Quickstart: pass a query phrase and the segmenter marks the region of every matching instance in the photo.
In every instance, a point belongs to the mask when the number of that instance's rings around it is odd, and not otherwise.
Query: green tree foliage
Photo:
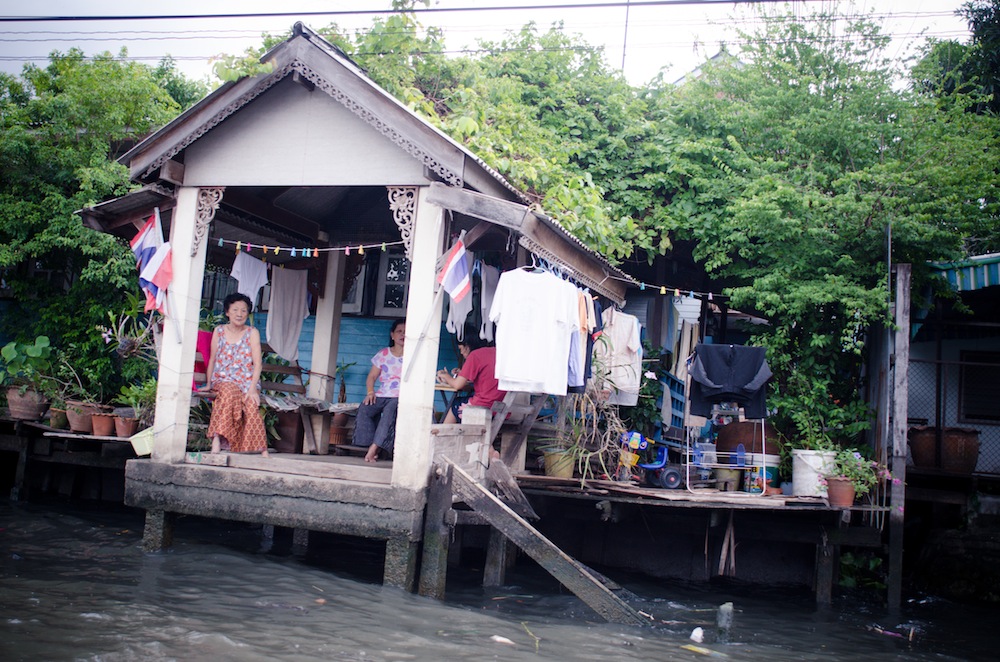
[[[112,360],[94,327],[124,303],[123,292],[136,288],[134,259],[124,243],[84,227],[74,211],[129,191],[127,168],[113,161],[116,156],[181,110],[164,87],[164,79],[180,80],[167,62],[157,70],[105,53],[89,59],[75,48],[65,53],[53,52],[48,67],[26,66],[21,77],[0,75],[0,272],[15,301],[0,321],[4,334],[24,338],[45,333],[59,349],[74,351],[82,371],[97,382],[110,377]]]
[[[893,90],[897,76],[884,52],[888,40],[873,23],[858,19],[848,30],[849,39],[835,32],[833,20],[798,20],[769,21],[763,34],[746,36],[748,45],[740,57],[722,57],[705,65],[700,76],[677,89],[656,94],[655,120],[660,128],[663,159],[648,175],[664,193],[666,223],[660,230],[696,240],[696,255],[710,272],[730,283],[731,306],[763,313],[772,324],[758,330],[756,341],[766,346],[777,378],[775,404],[810,399],[819,418],[844,407],[859,415],[858,392],[866,335],[870,326],[889,322],[887,282],[887,242],[891,227],[893,261],[916,263],[960,255],[964,239],[996,215],[983,205],[983,195],[995,187],[996,120],[965,112],[968,102],[941,106],[925,96]]]

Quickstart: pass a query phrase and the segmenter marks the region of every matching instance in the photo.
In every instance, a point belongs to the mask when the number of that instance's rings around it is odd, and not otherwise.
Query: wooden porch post
[[[185,456],[193,379],[199,314],[206,256],[207,230],[221,200],[223,188],[178,187],[170,234],[173,279],[168,289],[167,310],[160,350],[152,460],[167,463],[181,463]]]
[[[311,366],[313,371],[328,375],[332,379],[309,379],[308,393],[309,397],[327,400],[331,400],[337,387],[333,378],[336,370],[342,308],[343,282],[346,261],[340,252],[332,251],[327,254],[327,262],[324,275],[323,297],[318,300],[316,316],[316,334],[313,345]]]
[[[907,445],[908,391],[909,345],[910,335],[910,306],[911,264],[896,264],[896,282],[895,321],[896,325],[893,370],[894,385],[893,390],[892,436],[893,446],[891,469],[893,481],[890,487],[888,606],[891,611],[898,611],[901,605],[905,493]]]
[[[312,355],[311,368],[315,372],[330,376],[329,379],[315,376],[310,377],[307,393],[309,397],[334,402],[337,388],[335,377],[338,354],[340,328],[342,313],[342,298],[346,260],[342,254],[336,251],[332,251],[327,254],[326,268],[323,277],[322,297],[317,302],[315,333]],[[318,453],[325,454],[328,448],[325,440],[329,439],[330,416],[311,416],[310,421],[319,446]]]
[[[441,299],[435,297],[436,261],[442,245],[444,222],[442,209],[426,200],[429,187],[420,187],[417,194],[411,259],[404,362],[404,373],[406,377],[401,384],[397,418],[392,483],[394,487],[422,490],[427,488],[431,466],[431,426],[433,419],[434,384],[440,338]],[[417,339],[426,326],[427,331],[418,348]]]

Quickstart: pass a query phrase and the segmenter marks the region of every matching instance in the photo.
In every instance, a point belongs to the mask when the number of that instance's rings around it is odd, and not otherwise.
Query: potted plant
[[[0,364],[0,384],[7,387],[6,392],[9,410],[12,418],[24,420],[40,420],[48,407],[49,403],[43,391],[44,382],[51,365],[52,349],[47,336],[39,336],[30,344],[12,341],[0,349],[2,360]]]
[[[867,458],[858,450],[854,448],[844,448],[836,452],[833,466],[824,478],[828,492],[828,499],[831,506],[838,507],[849,507],[854,503],[855,499],[870,492],[884,473],[876,461]]]
[[[583,394],[569,394],[562,399],[556,415],[557,433],[544,441],[540,449],[543,453],[546,475],[555,475],[559,477],[571,477],[575,470],[579,471],[582,482],[596,473],[606,476],[617,475],[623,452],[622,439],[627,430],[625,424],[619,416],[617,406],[608,403],[602,392],[589,388]]]
[[[338,411],[333,414],[331,422],[330,437],[330,445],[342,445],[347,443],[349,417],[347,411]],[[335,379],[339,382],[339,386],[337,402],[342,404],[347,402],[346,382],[346,374],[348,369],[356,365],[356,362],[349,363],[339,362],[335,371]]]
[[[123,386],[115,400],[117,404],[123,405],[122,409],[116,410],[115,423],[115,429],[118,437],[130,437],[136,433],[140,426],[147,427],[151,424],[151,418],[155,403],[157,381],[154,377],[141,382]]]
[[[786,457],[790,456],[793,491],[795,496],[826,496],[826,487],[822,478],[833,470],[839,440],[850,442],[870,427],[868,406],[859,399],[844,403],[831,395],[831,378],[824,376],[806,375],[803,371],[792,372],[780,392],[773,394],[769,401],[778,410],[772,420],[781,437],[781,446]]]
[[[109,408],[101,404],[101,399],[99,395],[95,395],[83,385],[83,381],[65,356],[59,356],[58,376],[52,378],[59,383],[66,394],[66,412],[70,430],[74,432],[89,434],[94,434],[93,419],[94,414],[108,413]],[[112,436],[114,423],[112,416],[107,422],[101,421],[106,427],[98,430],[102,436]]]

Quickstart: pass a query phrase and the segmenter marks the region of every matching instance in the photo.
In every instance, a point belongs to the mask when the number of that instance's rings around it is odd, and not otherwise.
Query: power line
[[[515,11],[573,9],[673,6],[695,6],[725,4],[734,4],[734,0],[635,0],[627,1],[620,0],[609,2],[496,6],[447,7],[416,7],[404,10],[378,9],[290,12],[262,12],[223,14],[201,14],[96,16],[0,16],[0,23],[16,22],[121,21],[265,18],[303,16],[341,16],[457,13],[491,11]],[[745,0],[743,4],[767,4],[784,3],[788,0]],[[799,2],[819,2],[825,0],[799,0]]]

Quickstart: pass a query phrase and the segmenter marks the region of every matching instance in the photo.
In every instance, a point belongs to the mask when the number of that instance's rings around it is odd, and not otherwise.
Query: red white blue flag
[[[471,282],[469,276],[468,260],[463,241],[457,240],[449,252],[445,262],[436,280],[448,293],[453,301],[458,302],[471,292]]]
[[[172,279],[172,259],[171,246],[169,242],[164,242],[156,251],[140,274],[140,283],[147,295],[145,309],[146,313],[154,308],[162,314],[166,313],[165,306],[168,287]]]
[[[145,308],[146,312],[155,309],[164,314],[167,287],[172,279],[170,243],[164,243],[158,207],[130,243],[132,251],[136,257],[139,276],[139,283],[147,298]]]

